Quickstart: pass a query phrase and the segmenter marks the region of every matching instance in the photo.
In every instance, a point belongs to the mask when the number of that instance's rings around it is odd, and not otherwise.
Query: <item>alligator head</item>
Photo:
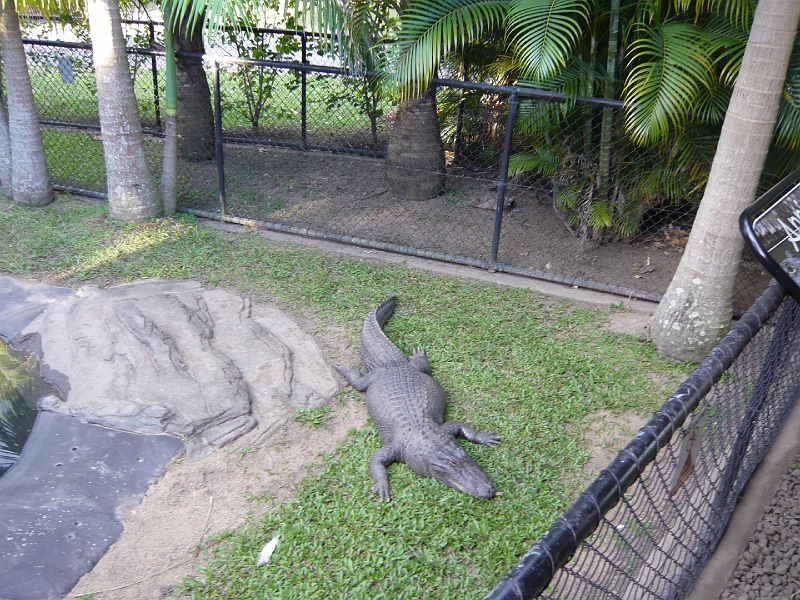
[[[474,460],[461,446],[458,442],[451,438],[431,454],[427,462],[427,475],[452,488],[481,499],[492,499],[496,494],[496,488],[488,476]]]

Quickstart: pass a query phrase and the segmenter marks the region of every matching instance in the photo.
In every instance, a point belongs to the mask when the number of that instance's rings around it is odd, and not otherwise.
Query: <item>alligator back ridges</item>
[[[362,359],[368,371],[393,366],[397,366],[408,363],[408,359],[383,332],[382,328],[394,311],[396,304],[396,296],[392,295],[368,314],[365,320],[361,338],[361,349]]]

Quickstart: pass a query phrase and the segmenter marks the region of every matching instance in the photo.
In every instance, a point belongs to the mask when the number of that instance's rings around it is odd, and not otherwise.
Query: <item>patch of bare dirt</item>
[[[383,160],[349,155],[229,145],[225,155],[227,213],[233,216],[272,222],[429,251],[484,260],[490,260],[498,189],[497,174],[491,171],[449,167],[445,192],[437,198],[403,201],[392,198],[385,180],[386,166]],[[506,196],[509,207],[503,214],[498,260],[509,265],[651,293],[665,293],[683,253],[688,236],[688,226],[666,221],[652,226],[651,233],[631,241],[617,241],[586,250],[554,208],[551,189],[510,184]],[[179,194],[185,206],[210,211],[219,211],[215,162],[184,165],[183,184]],[[736,308],[745,310],[769,280],[756,261],[745,258],[737,288]]]
[[[618,333],[622,333],[645,338],[649,338],[649,327],[652,314],[644,312],[637,312],[624,309],[610,312],[610,320],[606,327],[609,330]]]
[[[603,410],[589,415],[586,419],[587,426],[585,436],[585,440],[590,456],[584,467],[581,490],[595,479],[611,462],[616,456],[647,422],[648,418],[629,411],[616,415]]]

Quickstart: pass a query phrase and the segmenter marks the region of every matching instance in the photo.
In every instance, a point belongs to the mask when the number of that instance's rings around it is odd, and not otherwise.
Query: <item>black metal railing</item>
[[[531,549],[486,598],[493,600],[518,600],[534,598],[614,598],[676,600],[686,597],[724,532],[742,488],[773,443],[800,394],[800,312],[797,305],[778,285],[772,285],[674,394],[569,509]]]

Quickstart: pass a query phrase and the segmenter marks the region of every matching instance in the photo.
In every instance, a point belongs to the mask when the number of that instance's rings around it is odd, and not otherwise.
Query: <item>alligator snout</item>
[[[455,441],[451,441],[439,450],[436,457],[430,463],[430,474],[440,482],[452,488],[480,499],[489,499],[494,498],[497,492],[493,483],[489,477],[467,452],[462,449]]]

